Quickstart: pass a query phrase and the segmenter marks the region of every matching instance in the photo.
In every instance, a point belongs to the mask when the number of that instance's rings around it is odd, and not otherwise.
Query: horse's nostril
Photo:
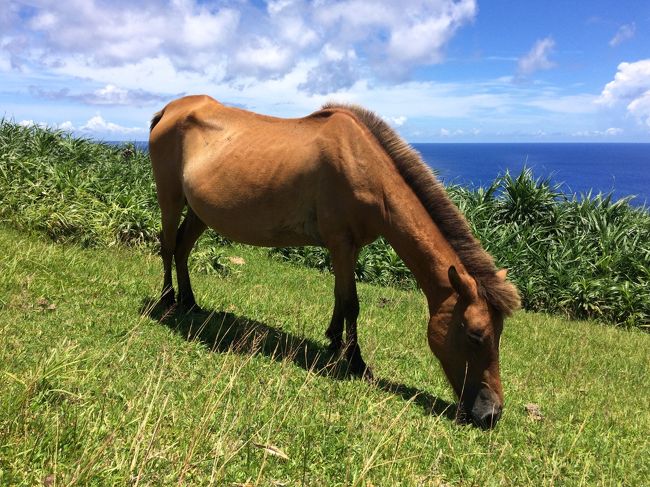
[[[496,425],[500,418],[503,410],[499,407],[490,411],[478,418],[478,422],[480,427],[487,429],[491,429]]]

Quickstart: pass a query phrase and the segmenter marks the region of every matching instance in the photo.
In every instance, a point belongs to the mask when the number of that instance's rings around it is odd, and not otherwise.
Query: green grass
[[[425,342],[425,300],[419,292],[361,284],[360,342],[367,359],[374,367],[376,383],[349,378],[327,358],[323,333],[331,313],[333,284],[331,275],[269,259],[264,250],[233,246],[223,249],[219,261],[242,256],[244,265],[230,264],[226,276],[194,273],[196,299],[210,313],[170,316],[161,322],[155,309],[148,318],[140,313],[159,292],[162,276],[158,257],[120,247],[90,249],[71,244],[56,244],[41,237],[0,226],[0,446],[0,485],[244,485],[405,485],[645,485],[650,477],[650,397],[647,393],[650,344],[649,334],[521,311],[507,322],[502,340],[502,373],[506,398],[504,417],[495,430],[487,432],[454,423],[443,410],[453,414],[453,396]],[[545,418],[532,420],[523,408],[528,402],[539,405]],[[278,448],[289,458],[282,458],[263,446]]]
[[[499,265],[510,269],[509,276],[518,286],[526,309],[554,313],[568,317],[593,319],[600,322],[645,329],[650,328],[650,211],[630,206],[627,200],[613,201],[607,196],[566,197],[546,180],[536,178],[526,169],[516,177],[509,174],[498,177],[489,188],[473,191],[457,186],[448,187],[448,192],[467,217],[474,232]],[[0,121],[0,221],[15,227],[43,232],[56,242],[75,242],[87,247],[128,246],[156,250],[160,219],[148,155],[129,147],[115,147],[72,137],[68,134],[38,127],[22,127],[7,121]],[[356,271],[359,281],[406,288],[415,288],[410,272],[392,249],[381,239],[362,250]],[[221,251],[213,245],[225,242],[212,232],[200,242],[194,265],[202,269],[223,273],[228,271],[227,263],[221,262]],[[330,267],[327,251],[317,248],[277,249],[271,253],[277,258],[322,269]]]

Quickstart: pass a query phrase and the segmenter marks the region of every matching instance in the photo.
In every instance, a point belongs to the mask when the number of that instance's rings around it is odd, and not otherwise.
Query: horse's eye
[[[478,345],[477,346],[482,344],[484,339],[484,335],[480,332],[471,330],[467,332],[467,337],[470,342],[474,345]]]

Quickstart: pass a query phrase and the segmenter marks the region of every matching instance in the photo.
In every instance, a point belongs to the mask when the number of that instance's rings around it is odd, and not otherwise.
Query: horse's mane
[[[351,111],[358,119],[374,136],[392,160],[400,174],[417,196],[434,222],[457,254],[468,272],[476,281],[480,295],[504,314],[509,315],[520,306],[520,297],[514,285],[498,277],[493,258],[482,248],[480,243],[473,235],[466,219],[450,199],[443,186],[437,179],[431,170],[422,160],[419,154],[394,131],[380,116],[358,105],[327,103],[322,109],[333,109],[340,108]]]

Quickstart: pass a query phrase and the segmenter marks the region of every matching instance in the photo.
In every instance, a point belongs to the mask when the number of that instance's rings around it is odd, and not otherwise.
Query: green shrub
[[[611,195],[566,196],[549,179],[535,178],[530,169],[525,169],[516,177],[507,172],[486,188],[474,190],[454,185],[447,188],[450,196],[467,217],[473,231],[500,267],[510,268],[509,276],[518,285],[525,308],[628,326],[650,329],[650,213],[645,209],[631,206],[628,199],[613,201]],[[57,241],[72,241],[87,246],[123,245],[157,249],[160,217],[148,155],[131,145],[114,146],[74,137],[63,132],[39,127],[25,127],[3,120],[0,124],[0,221],[22,228],[42,231]],[[396,253],[382,238],[361,250],[356,269],[357,278],[362,281],[401,287],[415,287],[412,276]],[[213,232],[205,232],[191,263],[194,270],[220,274],[228,271],[219,246],[231,244]],[[274,258],[324,270],[331,268],[329,253],[320,247],[270,249]]]

